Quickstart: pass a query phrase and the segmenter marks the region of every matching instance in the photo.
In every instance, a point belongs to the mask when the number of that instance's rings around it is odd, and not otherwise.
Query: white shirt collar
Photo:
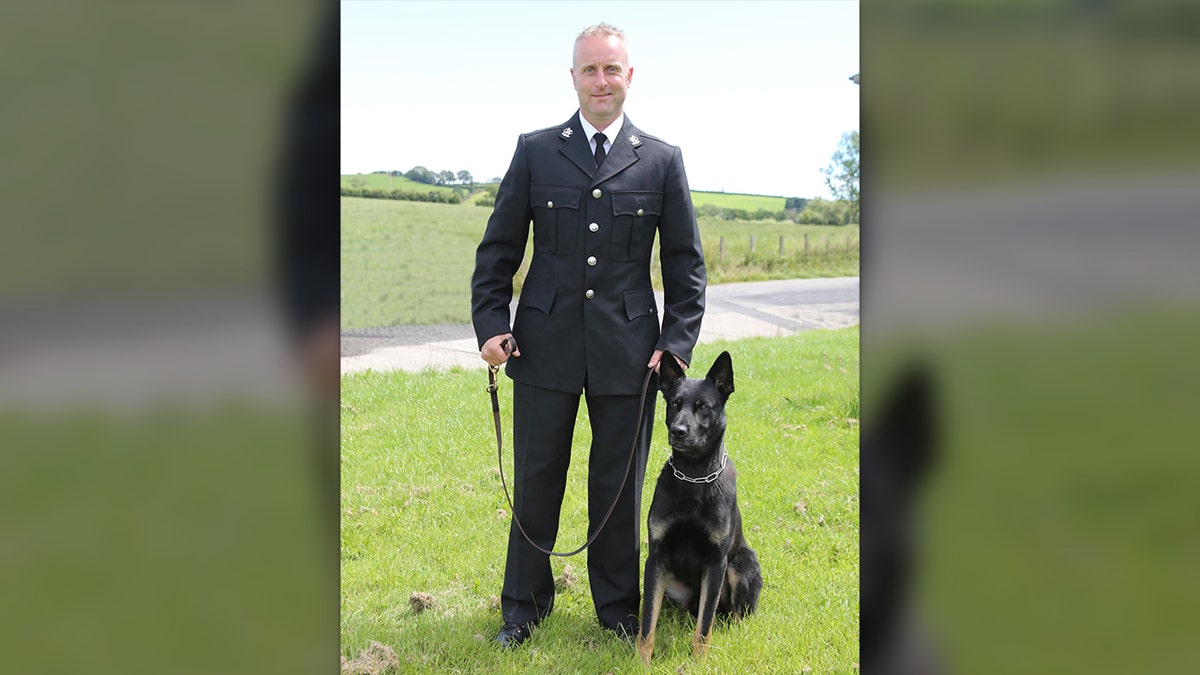
[[[604,131],[598,133],[604,133],[606,138],[606,152],[611,149],[613,143],[618,136],[623,125],[625,117],[623,112],[619,117],[610,124]],[[599,131],[585,119],[581,111],[577,114],[585,134],[588,139],[590,148],[595,151],[593,136]]]

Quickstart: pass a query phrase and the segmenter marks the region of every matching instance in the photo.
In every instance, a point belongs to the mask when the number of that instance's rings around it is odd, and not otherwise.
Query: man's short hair
[[[586,28],[577,36],[575,43],[577,45],[582,40],[587,38],[615,36],[623,42],[627,41],[624,34],[619,28],[603,22]]]

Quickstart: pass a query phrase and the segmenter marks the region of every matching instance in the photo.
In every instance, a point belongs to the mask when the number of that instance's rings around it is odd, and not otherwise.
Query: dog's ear
[[[724,351],[716,359],[705,378],[714,384],[724,399],[727,399],[734,390],[734,378],[731,360],[731,356],[728,351]]]
[[[672,353],[668,350],[664,350],[662,354],[659,366],[659,389],[664,392],[668,390],[674,385],[676,381],[684,377],[684,373],[678,362]]]

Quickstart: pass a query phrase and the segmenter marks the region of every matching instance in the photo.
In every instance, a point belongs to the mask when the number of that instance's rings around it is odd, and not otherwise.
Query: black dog
[[[724,351],[715,361],[705,379],[686,379],[674,356],[664,351],[660,368],[660,386],[667,404],[666,421],[672,453],[659,476],[648,517],[649,551],[645,569],[644,598],[637,650],[648,665],[654,649],[654,632],[664,595],[689,610],[698,619],[693,641],[693,655],[706,654],[716,614],[739,619],[755,610],[763,582],[756,553],[746,544],[736,494],[736,472],[723,444],[726,421],[724,406],[734,387],[730,353]]]

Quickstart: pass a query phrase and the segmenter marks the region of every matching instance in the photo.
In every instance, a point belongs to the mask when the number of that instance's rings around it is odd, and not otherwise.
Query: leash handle
[[[497,446],[498,467],[505,495],[512,517],[524,539],[537,550],[549,556],[568,557],[577,555],[591,545],[606,525],[615,509],[628,480],[644,420],[645,405],[646,397],[654,370],[647,369],[640,396],[637,421],[624,476],[612,503],[594,533],[578,548],[573,551],[565,553],[548,550],[535,543],[525,530],[518,517],[504,477],[502,449],[503,442],[497,390],[497,378],[498,366],[489,366],[489,382],[488,391],[491,398]],[[500,345],[508,350],[507,340]]]

